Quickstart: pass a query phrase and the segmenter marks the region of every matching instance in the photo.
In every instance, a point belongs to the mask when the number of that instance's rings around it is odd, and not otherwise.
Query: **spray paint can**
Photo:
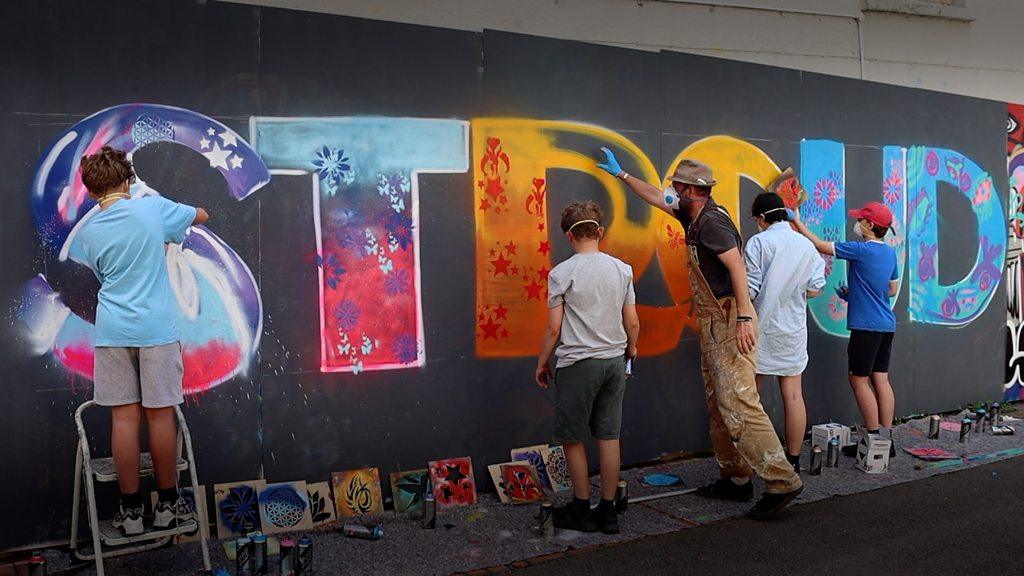
[[[979,408],[976,412],[977,430],[979,433],[983,433],[986,431],[987,417],[987,411],[983,408]]]
[[[826,467],[838,468],[839,454],[840,449],[838,436],[834,436],[829,440],[827,450]]]
[[[247,537],[236,538],[236,548],[235,571],[236,576],[248,576],[252,574],[253,544],[251,539]]]
[[[433,494],[428,493],[424,495],[423,510],[423,514],[421,522],[421,527],[424,529],[434,529],[436,526],[436,501]]]
[[[809,472],[811,476],[816,476],[821,475],[823,462],[823,454],[820,446],[813,446],[811,454],[811,460]]]
[[[555,529],[553,519],[553,504],[549,501],[543,501],[540,507],[540,512],[538,518],[538,525],[537,530],[540,535],[544,537],[553,537],[555,534]]]
[[[617,512],[621,514],[625,513],[628,507],[628,485],[625,480],[621,480],[617,483],[615,499]]]
[[[370,540],[380,540],[384,535],[382,527],[378,525],[369,526],[357,521],[349,520],[343,526],[342,532],[345,537]]]
[[[990,421],[993,427],[999,425],[999,414],[1001,407],[1000,403],[994,403],[991,405],[990,416]]]
[[[941,417],[937,415],[932,415],[929,420],[929,426],[928,439],[938,439],[941,427]]]
[[[290,538],[282,538],[279,543],[278,571],[281,576],[295,576],[296,570],[296,542]]]
[[[959,439],[959,443],[967,443],[971,429],[972,425],[972,420],[966,417],[961,420],[961,425]]]
[[[34,551],[29,561],[29,576],[46,576],[47,572],[47,566],[45,557],[42,551]]]
[[[298,576],[312,574],[313,566],[313,544],[311,538],[303,536],[298,542],[297,547],[295,567],[295,574]]]
[[[269,574],[268,557],[268,549],[267,536],[264,534],[257,534],[252,539],[252,545],[253,549],[252,558],[253,574],[258,576]]]

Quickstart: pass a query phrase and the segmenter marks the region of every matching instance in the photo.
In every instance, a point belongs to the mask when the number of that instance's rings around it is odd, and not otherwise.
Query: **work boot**
[[[618,534],[619,531],[617,507],[615,501],[607,501],[602,499],[596,508],[591,511],[591,516],[600,531],[605,534]]]
[[[743,484],[737,484],[728,478],[720,478],[713,483],[700,487],[696,490],[695,494],[702,497],[714,499],[744,502],[751,500],[753,496],[753,485],[749,480]]]
[[[560,507],[556,507],[553,511],[553,520],[555,528],[565,529],[583,532],[594,532],[598,530],[598,526],[593,517],[588,501],[575,498],[572,501]]]
[[[764,493],[760,500],[748,511],[747,516],[753,519],[763,519],[781,510],[791,502],[804,490],[803,485],[792,491],[784,493]]]

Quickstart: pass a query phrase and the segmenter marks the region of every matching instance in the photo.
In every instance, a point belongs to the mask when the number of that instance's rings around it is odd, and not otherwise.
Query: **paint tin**
[[[344,523],[342,530],[343,535],[347,537],[352,538],[371,540],[380,540],[383,536],[383,530],[381,526],[377,525],[369,526],[357,521],[349,520]]]
[[[1000,403],[994,403],[991,405],[990,416],[989,415],[990,421],[993,428],[999,425],[999,414],[1001,407]]]
[[[941,426],[941,417],[937,415],[932,415],[929,420],[929,426],[928,439],[938,439],[939,437]]]
[[[279,543],[278,571],[281,576],[295,576],[296,570],[296,542],[290,538],[282,538]]]
[[[424,495],[423,508],[423,513],[421,523],[421,527],[424,529],[434,529],[436,526],[436,501],[433,494],[428,493]]]
[[[1010,426],[998,425],[1000,426],[992,426],[992,434],[996,436],[1006,436],[1015,434],[1015,429]]]
[[[269,574],[268,557],[268,549],[267,536],[263,534],[257,534],[252,539],[252,567],[253,565],[252,573],[257,576]]]
[[[809,469],[809,474],[813,476],[821,475],[823,460],[823,454],[820,446],[816,446],[812,448],[810,468]]]
[[[617,484],[616,491],[616,495],[615,499],[617,512],[621,514],[625,513],[628,507],[628,483],[624,480],[620,480]]]
[[[235,572],[236,576],[248,576],[252,574],[253,543],[251,539],[247,537],[241,537],[236,540],[236,547]]]
[[[967,443],[971,429],[972,425],[972,420],[966,417],[961,420],[961,425],[959,439],[959,443]]]
[[[29,576],[45,576],[47,573],[47,566],[45,557],[42,551],[34,551],[29,561]]]
[[[312,574],[313,566],[313,543],[310,538],[304,536],[297,542],[296,551],[295,572],[296,576]]]
[[[834,437],[829,440],[826,457],[826,467],[838,468],[839,454],[840,449],[838,437]]]
[[[553,504],[549,501],[543,501],[540,507],[540,513],[538,517],[538,525],[537,530],[540,535],[544,537],[553,537],[555,534],[555,530],[553,518]]]

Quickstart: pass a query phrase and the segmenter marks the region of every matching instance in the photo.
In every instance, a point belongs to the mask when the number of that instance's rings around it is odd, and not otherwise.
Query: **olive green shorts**
[[[625,356],[610,359],[588,358],[556,370],[555,380],[556,400],[554,442],[561,444],[582,442],[588,428],[595,438],[603,440],[617,440],[620,434],[623,397],[625,389]]]

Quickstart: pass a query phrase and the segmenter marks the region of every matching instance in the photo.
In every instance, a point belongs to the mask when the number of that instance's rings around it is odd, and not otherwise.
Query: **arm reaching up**
[[[798,211],[794,211],[791,221],[797,232],[798,232],[810,240],[818,252],[825,255],[835,255],[834,243],[823,241],[804,224],[800,218]]]
[[[664,191],[645,181],[630,175],[622,170],[613,152],[605,146],[600,149],[605,157],[605,161],[596,163],[598,167],[612,175],[623,180],[634,193],[650,205],[660,209],[671,215],[672,213],[670,206],[666,203]]]

